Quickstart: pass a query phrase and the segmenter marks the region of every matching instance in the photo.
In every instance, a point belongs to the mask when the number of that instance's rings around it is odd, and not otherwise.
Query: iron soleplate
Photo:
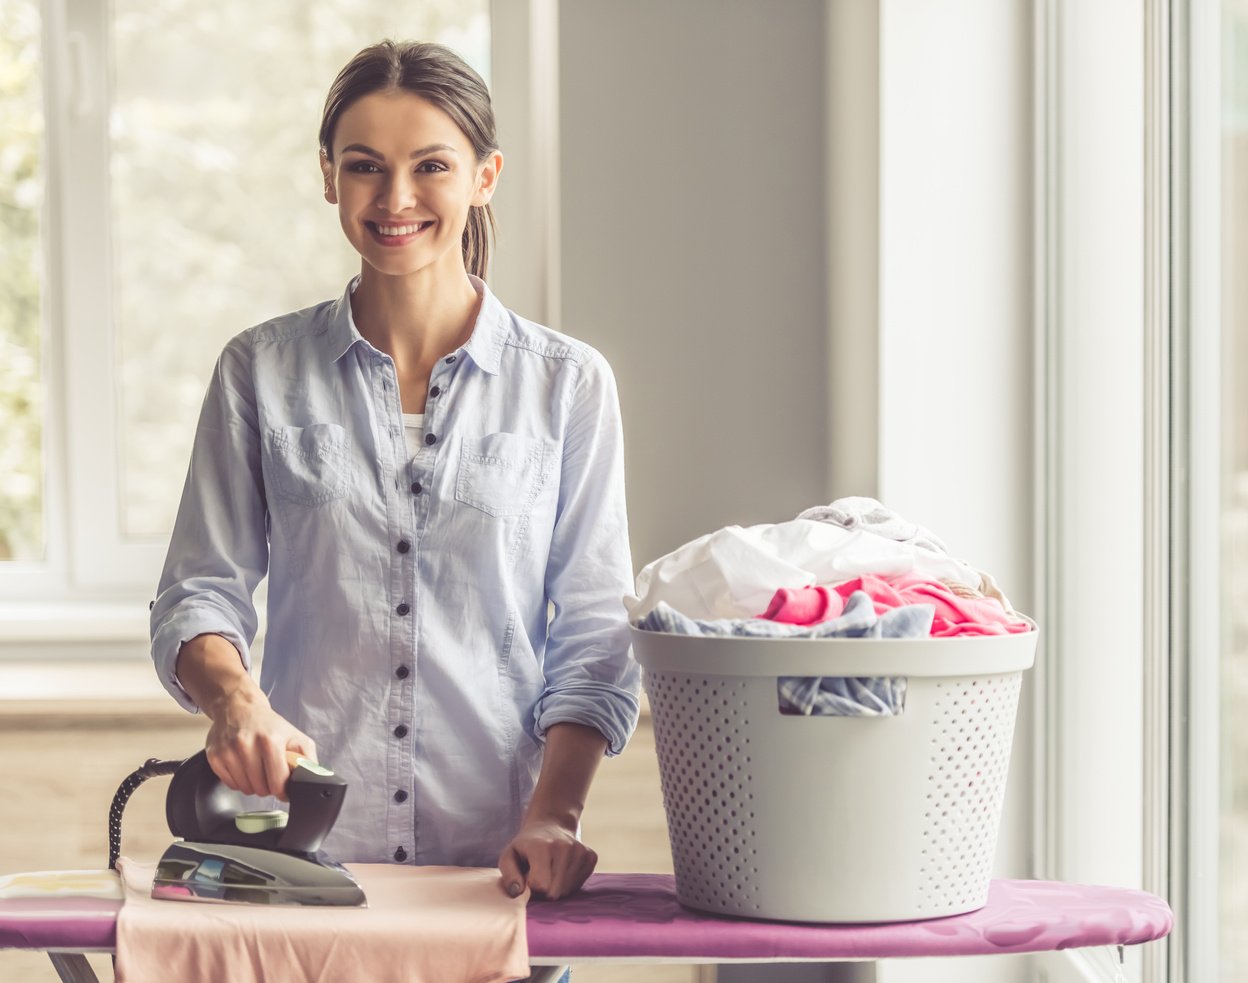
[[[156,899],[216,903],[236,903],[269,906],[338,906],[367,907],[363,890],[345,868],[321,854],[303,856],[239,845],[178,841],[167,849],[158,864],[153,883],[152,897]]]

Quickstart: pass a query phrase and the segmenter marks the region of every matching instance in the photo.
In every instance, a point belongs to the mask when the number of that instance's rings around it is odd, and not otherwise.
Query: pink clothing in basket
[[[911,573],[885,578],[870,573],[836,585],[778,590],[761,618],[793,624],[814,624],[840,616],[846,598],[856,590],[865,591],[872,599],[877,615],[906,604],[929,604],[936,610],[930,635],[935,636],[1014,634],[1033,630],[1035,624],[1016,612],[1008,611],[995,597],[973,596],[962,586],[956,591],[945,583]]]

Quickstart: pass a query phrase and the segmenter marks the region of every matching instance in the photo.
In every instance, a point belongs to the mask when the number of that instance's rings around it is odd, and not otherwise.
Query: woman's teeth
[[[430,223],[425,222],[411,225],[391,226],[376,225],[380,234],[390,236],[400,236],[418,232]]]

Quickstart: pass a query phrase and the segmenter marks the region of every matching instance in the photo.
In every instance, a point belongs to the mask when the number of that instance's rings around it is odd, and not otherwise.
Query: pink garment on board
[[[846,600],[854,591],[863,590],[872,599],[877,616],[907,604],[928,604],[936,610],[930,635],[941,637],[961,635],[995,635],[1021,633],[1033,630],[1033,623],[1014,612],[1009,612],[993,597],[970,597],[957,593],[944,583],[910,573],[887,578],[869,574],[830,587],[824,585],[794,589],[784,588],[777,591],[762,618],[794,624],[815,624],[839,616]]]
[[[365,892],[369,907],[267,907],[239,904],[206,904],[152,899],[150,895],[155,866],[122,858],[119,865],[126,898],[117,920],[117,980],[121,983],[164,983],[181,980],[281,983],[303,983],[358,980],[416,983],[489,983],[522,979],[529,975],[526,923],[527,891],[513,900],[502,891],[499,869],[369,864],[346,864]]]

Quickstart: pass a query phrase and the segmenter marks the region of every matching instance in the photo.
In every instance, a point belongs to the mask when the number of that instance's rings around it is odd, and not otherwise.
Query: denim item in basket
[[[877,615],[870,597],[863,591],[851,593],[841,617],[814,625],[794,625],[761,619],[729,619],[706,621],[689,618],[662,601],[635,625],[642,630],[710,637],[790,638],[923,638],[929,635],[934,612],[930,605],[906,605]],[[904,709],[906,679],[902,677],[779,677],[778,687],[782,712],[804,715],[852,716],[877,716],[896,715]]]

